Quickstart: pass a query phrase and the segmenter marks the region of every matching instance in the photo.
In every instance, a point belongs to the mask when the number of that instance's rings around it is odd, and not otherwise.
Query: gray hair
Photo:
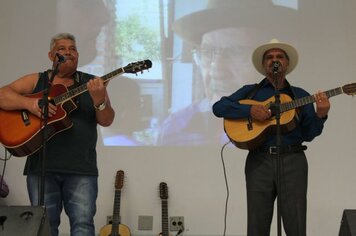
[[[52,37],[50,44],[50,50],[52,51],[54,47],[57,40],[66,39],[72,40],[72,41],[76,42],[75,36],[69,33],[60,33],[56,34],[56,35]]]

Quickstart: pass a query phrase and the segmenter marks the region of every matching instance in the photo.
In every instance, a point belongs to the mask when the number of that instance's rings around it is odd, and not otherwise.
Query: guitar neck
[[[83,84],[79,86],[66,92],[61,94],[54,98],[53,99],[54,103],[56,104],[60,104],[73,98],[87,91],[87,85],[85,84]],[[120,68],[118,69],[113,71],[101,77],[104,81],[104,83],[106,83],[116,76],[125,72],[124,68]]]
[[[118,227],[120,224],[120,208],[121,194],[121,190],[117,189],[115,191],[115,195],[113,211],[112,227],[112,231],[117,231],[118,233]]]
[[[281,112],[283,112],[297,108],[307,104],[314,103],[315,101],[315,97],[311,95],[312,96],[308,96],[294,100],[293,101],[281,104]],[[329,98],[343,93],[342,87],[338,87],[327,91],[325,91],[326,96]]]
[[[162,236],[169,236],[169,231],[168,214],[168,200],[166,199],[162,199]]]

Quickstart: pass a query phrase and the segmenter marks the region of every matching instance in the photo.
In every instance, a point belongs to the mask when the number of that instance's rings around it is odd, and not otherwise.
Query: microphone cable
[[[225,183],[226,187],[226,199],[225,203],[224,218],[224,224],[223,235],[221,236],[225,236],[226,235],[227,223],[227,211],[228,207],[229,193],[230,195],[228,181],[227,176],[225,163],[224,159],[223,152],[226,146],[232,142],[230,141],[228,141],[222,146],[220,154],[222,163],[223,170]]]

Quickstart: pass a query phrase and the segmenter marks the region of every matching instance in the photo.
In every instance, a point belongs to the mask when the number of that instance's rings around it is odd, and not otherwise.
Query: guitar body
[[[108,225],[103,226],[100,230],[99,236],[131,236],[129,227],[123,224],[119,224],[118,229],[118,233],[120,234],[113,235],[112,232],[113,232],[112,228],[112,224],[108,224]]]
[[[261,122],[254,120],[253,119],[251,123],[248,119],[224,119],[224,128],[227,135],[230,139],[238,148],[251,150],[256,148],[263,143],[267,135],[276,130],[276,121],[275,117],[271,117],[271,119]],[[282,113],[280,118],[281,130],[283,133],[288,132],[295,128],[294,118],[296,113],[295,109],[291,109]],[[267,107],[275,101],[274,97],[272,97],[262,102],[247,99],[238,101],[240,104],[255,105],[262,105]],[[287,95],[285,94],[280,94],[281,104],[286,103],[293,100]]]
[[[0,109],[0,141],[13,156],[24,156],[29,155],[41,148],[42,144],[43,129],[44,127],[40,118],[25,110],[20,111],[18,110],[7,111]],[[78,107],[75,104],[71,99],[61,104],[57,104],[57,111],[55,115],[48,118],[47,134],[49,139],[59,132],[69,129],[72,125],[72,122],[67,115],[72,111]],[[66,92],[67,92],[67,88],[61,84],[52,85],[49,95],[49,99],[50,99]],[[27,97],[42,99],[43,92],[33,94]]]

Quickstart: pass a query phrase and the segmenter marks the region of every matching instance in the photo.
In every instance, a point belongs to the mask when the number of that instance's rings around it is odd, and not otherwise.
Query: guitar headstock
[[[147,70],[152,67],[152,62],[149,60],[142,60],[144,61],[139,61],[130,63],[125,67],[123,68],[125,73],[133,73],[142,72],[143,70]]]
[[[356,83],[351,83],[353,84],[349,84],[342,86],[342,91],[346,94],[351,95],[355,95],[356,93]]]
[[[115,185],[115,189],[120,190],[122,189],[124,180],[124,171],[120,170],[119,171],[118,170],[116,174]]]
[[[166,183],[165,182],[161,182],[159,186],[160,192],[160,198],[163,199],[168,199],[168,187]]]

